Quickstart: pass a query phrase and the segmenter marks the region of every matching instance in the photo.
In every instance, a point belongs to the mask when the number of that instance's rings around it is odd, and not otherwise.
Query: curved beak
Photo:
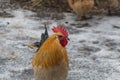
[[[70,38],[67,38],[68,41],[70,41]]]

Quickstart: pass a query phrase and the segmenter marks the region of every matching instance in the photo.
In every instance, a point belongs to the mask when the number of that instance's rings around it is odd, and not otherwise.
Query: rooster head
[[[60,41],[60,43],[64,48],[67,44],[69,39],[68,37],[68,33],[66,29],[64,29],[66,28],[61,25],[59,25],[57,26],[55,28],[55,25],[52,29],[52,31],[57,34],[59,34],[55,37]]]

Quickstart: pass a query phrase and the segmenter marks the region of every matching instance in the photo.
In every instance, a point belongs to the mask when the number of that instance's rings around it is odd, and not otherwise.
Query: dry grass
[[[67,2],[67,0],[10,0],[10,4],[4,5],[1,7],[0,6],[0,10],[2,8],[13,8],[14,9],[19,8],[19,6],[25,9],[27,9],[38,12],[44,11],[51,12],[71,12],[72,11]],[[119,14],[120,16],[119,12],[120,14],[120,5],[119,8],[116,10],[115,10],[118,16]],[[119,4],[120,2],[120,0],[119,0]]]
[[[22,8],[27,9],[28,9],[36,11],[36,10],[39,11],[37,10],[41,10],[44,11],[42,10],[46,11],[50,11],[57,12],[55,11],[59,12],[66,11],[70,11],[70,9],[68,5],[67,0],[12,0],[10,1],[12,5],[18,5],[19,4]]]

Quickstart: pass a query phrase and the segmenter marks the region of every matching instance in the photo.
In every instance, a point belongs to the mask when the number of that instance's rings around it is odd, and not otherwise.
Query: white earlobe
[[[59,40],[58,36],[56,36],[56,40]]]

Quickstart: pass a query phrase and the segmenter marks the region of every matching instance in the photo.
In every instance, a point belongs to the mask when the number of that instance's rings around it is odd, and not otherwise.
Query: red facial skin
[[[67,44],[68,42],[68,41],[66,37],[61,36],[59,37],[60,43],[64,48]]]

